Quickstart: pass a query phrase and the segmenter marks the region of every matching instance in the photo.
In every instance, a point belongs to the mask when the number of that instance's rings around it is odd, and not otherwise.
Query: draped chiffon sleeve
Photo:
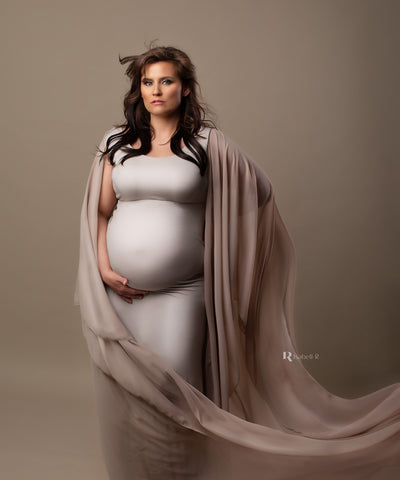
[[[161,474],[148,476],[136,452],[151,448],[154,465],[162,464],[161,454],[154,446],[154,438],[163,439],[162,445],[168,445],[170,457],[182,451],[182,444],[168,441],[167,431],[181,432],[187,455],[185,471],[175,471],[175,478],[195,478],[207,480],[234,480],[343,479],[380,479],[387,472],[400,479],[400,383],[394,384],[355,399],[346,399],[330,393],[312,377],[298,358],[290,362],[283,360],[283,351],[297,352],[294,330],[293,305],[295,282],[295,252],[292,240],[279,213],[271,181],[261,167],[227,136],[217,129],[211,129],[208,142],[209,178],[205,216],[204,284],[207,319],[207,346],[204,358],[205,394],[200,392],[181,377],[153,352],[136,342],[119,320],[109,302],[97,265],[97,210],[103,165],[96,154],[89,174],[81,211],[80,238],[80,255],[74,300],[81,310],[82,326],[92,362],[98,410],[102,425],[101,432],[107,466],[111,480],[125,480],[133,478],[163,478]],[[137,448],[137,432],[146,426],[146,442]],[[104,136],[100,148],[104,147],[109,131]],[[161,437],[160,424],[166,426]]]

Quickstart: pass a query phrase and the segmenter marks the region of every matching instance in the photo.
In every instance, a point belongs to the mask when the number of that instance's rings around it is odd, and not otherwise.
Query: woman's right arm
[[[111,269],[107,248],[106,239],[107,226],[117,201],[112,184],[112,171],[113,167],[109,162],[107,158],[104,164],[101,188],[98,207],[98,236],[97,240],[98,246],[98,264],[101,275],[104,281],[106,279],[104,278]]]
[[[97,243],[98,265],[101,276],[104,282],[127,302],[132,304],[132,298],[143,298],[143,294],[148,291],[134,289],[127,286],[128,279],[113,271],[110,264],[107,247],[106,235],[108,223],[117,202],[112,182],[112,171],[113,167],[109,162],[107,157],[104,164],[101,188],[98,206],[98,228]]]

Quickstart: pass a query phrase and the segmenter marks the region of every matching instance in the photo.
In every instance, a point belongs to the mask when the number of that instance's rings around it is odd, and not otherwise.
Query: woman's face
[[[178,111],[181,101],[183,95],[187,95],[191,90],[187,89],[182,93],[182,83],[176,72],[176,68],[174,63],[166,61],[159,61],[145,66],[141,79],[141,93],[145,107],[151,115],[166,116],[176,115]],[[153,103],[157,101],[160,103]]]

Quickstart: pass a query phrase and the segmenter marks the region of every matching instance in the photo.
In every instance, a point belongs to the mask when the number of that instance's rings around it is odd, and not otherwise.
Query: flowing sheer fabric
[[[308,372],[298,358],[290,362],[283,358],[283,351],[298,353],[294,335],[293,305],[295,284],[295,253],[292,241],[278,210],[270,180],[261,167],[227,136],[217,129],[211,129],[208,142],[209,168],[209,184],[206,203],[204,268],[205,300],[208,329],[203,368],[205,388],[204,395],[188,383],[152,351],[137,343],[118,318],[109,301],[97,265],[97,210],[104,162],[96,155],[90,171],[81,211],[80,256],[74,303],[80,306],[83,330],[92,360],[95,397],[106,466],[111,480],[154,479],[254,480],[325,479],[400,479],[400,383],[394,384],[355,399],[347,399],[333,395],[319,384]],[[111,130],[105,134],[100,146],[102,150]]]

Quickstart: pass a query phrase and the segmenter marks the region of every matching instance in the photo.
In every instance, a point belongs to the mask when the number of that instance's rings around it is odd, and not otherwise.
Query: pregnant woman
[[[394,384],[356,399],[347,399],[334,395],[318,383],[304,367],[298,355],[287,361],[283,353],[299,353],[295,343],[293,310],[295,258],[292,240],[278,211],[271,182],[263,170],[243,150],[206,119],[206,110],[199,101],[195,68],[185,53],[173,47],[155,47],[140,55],[119,59],[129,65],[127,72],[132,84],[124,102],[125,123],[106,131],[91,167],[81,212],[80,260],[74,302],[80,305],[83,329],[92,361],[96,406],[105,461],[110,480],[244,480],[355,480],[400,478],[400,384]]]

